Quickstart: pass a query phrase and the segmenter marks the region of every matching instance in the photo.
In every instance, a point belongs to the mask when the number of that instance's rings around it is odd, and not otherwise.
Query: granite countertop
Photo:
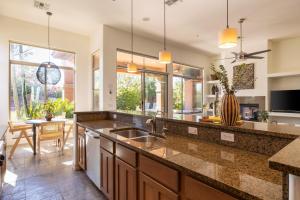
[[[300,138],[297,138],[292,142],[273,156],[269,159],[269,164],[272,169],[275,169],[283,172],[300,176]]]
[[[199,122],[202,118],[202,116],[198,114],[176,114],[172,117],[168,117],[167,120],[174,121],[183,121],[187,123],[196,124],[201,126],[208,127],[220,128],[233,131],[245,132],[247,133],[252,132],[250,133],[269,135],[276,137],[280,137],[290,139],[295,139],[299,137],[300,137],[300,127],[291,126],[287,125],[279,125],[267,123],[245,121],[243,124],[235,126],[225,126],[221,124],[210,123],[206,122]],[[156,112],[151,112],[129,111],[122,111],[118,110],[116,111],[107,111],[107,112],[127,114],[129,115],[148,116],[154,116]]]
[[[105,120],[100,121],[82,122],[77,124],[92,129],[102,135],[122,144],[134,149],[139,152],[163,163],[171,166],[186,173],[191,176],[211,186],[226,192],[240,199],[269,199],[271,200],[282,199],[282,173],[268,167],[268,157],[264,155],[224,146],[199,140],[191,139],[186,137],[168,134],[167,139],[156,138],[156,140],[148,142],[139,142],[132,139],[125,138],[110,131],[113,129],[131,127],[131,125],[115,121]]]
[[[94,130],[109,128],[109,130],[125,128],[128,128],[133,127],[133,126],[127,123],[117,121],[109,120],[101,120],[97,121],[93,121],[79,122],[76,123],[86,128]]]

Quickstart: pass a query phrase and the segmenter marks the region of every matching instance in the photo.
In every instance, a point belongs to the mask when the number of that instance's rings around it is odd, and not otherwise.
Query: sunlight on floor
[[[62,162],[62,164],[68,166],[72,166],[73,165],[73,161],[71,160],[69,161]]]
[[[23,148],[24,151],[32,153],[33,152],[32,148],[28,147],[29,148]]]
[[[14,187],[16,186],[16,182],[17,182],[18,175],[8,170],[6,170],[6,173],[4,178],[4,182]]]

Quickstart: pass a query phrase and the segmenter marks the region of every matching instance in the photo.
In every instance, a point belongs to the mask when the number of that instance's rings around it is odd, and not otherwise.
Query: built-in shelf
[[[300,76],[300,71],[296,72],[287,72],[273,73],[267,75],[269,79],[270,78],[274,78],[287,77],[296,76]]]
[[[269,116],[280,117],[287,117],[296,118],[300,118],[300,113],[289,113],[275,112],[269,112]]]
[[[220,83],[219,80],[211,80],[206,82],[208,83],[206,84],[219,84]]]

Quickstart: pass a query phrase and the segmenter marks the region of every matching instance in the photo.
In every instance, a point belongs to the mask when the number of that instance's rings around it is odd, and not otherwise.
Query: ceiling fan
[[[245,20],[245,18],[241,18],[239,21],[240,25],[240,37],[239,35],[240,43],[240,51],[239,53],[235,52],[232,52],[233,55],[234,53],[234,57],[226,58],[224,59],[235,59],[230,63],[234,63],[239,60],[254,59],[262,59],[265,57],[258,56],[256,55],[264,53],[269,52],[272,50],[270,49],[265,50],[249,53],[247,53],[243,51],[243,38],[242,29],[242,25]]]

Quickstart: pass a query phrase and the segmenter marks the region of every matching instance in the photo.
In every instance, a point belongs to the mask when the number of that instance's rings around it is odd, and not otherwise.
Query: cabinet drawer
[[[144,173],[151,177],[165,186],[172,190],[176,192],[178,192],[179,188],[179,175],[178,171],[175,170],[162,164],[147,157],[141,155],[139,161],[140,170]]]
[[[136,152],[130,149],[119,144],[117,144],[116,147],[116,156],[125,162],[135,167],[136,167]]]
[[[111,153],[114,153],[114,142],[104,137],[100,136],[100,147],[101,147]]]
[[[183,176],[182,181],[182,185],[184,200],[198,200],[200,196],[202,200],[203,199],[209,199],[228,200],[236,200],[235,198],[229,195],[211,187],[203,183],[188,176]]]

